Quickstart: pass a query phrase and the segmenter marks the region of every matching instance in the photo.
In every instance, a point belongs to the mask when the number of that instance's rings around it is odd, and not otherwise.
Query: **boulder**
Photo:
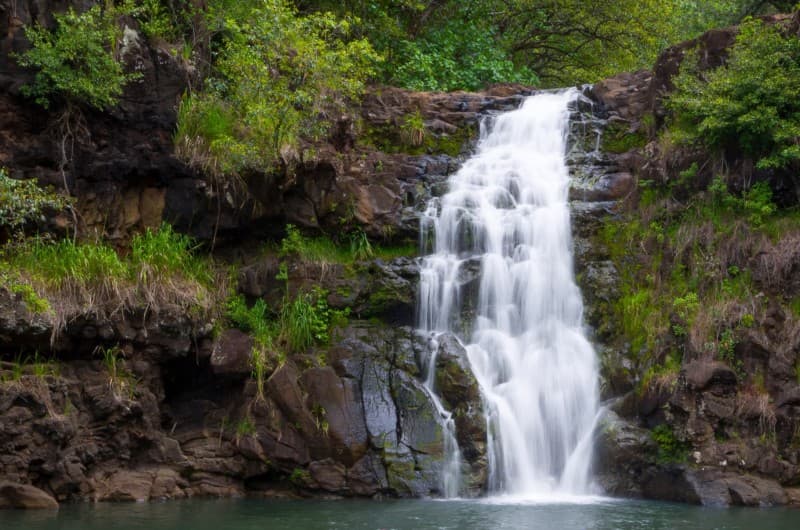
[[[95,501],[112,501],[143,502],[150,499],[150,492],[153,486],[155,475],[150,471],[120,470],[109,475],[98,479],[95,485]]]
[[[252,352],[254,345],[254,339],[248,334],[236,329],[229,329],[222,332],[214,342],[210,360],[211,369],[215,375],[223,377],[242,378],[248,377],[252,372]]]
[[[725,386],[735,386],[737,381],[736,373],[728,366],[722,362],[702,360],[696,360],[690,362],[683,367],[682,371],[685,375],[687,385],[694,390],[701,391],[714,384]]]
[[[0,509],[5,508],[28,509],[58,509],[59,505],[57,501],[49,494],[42,490],[31,485],[14,483],[4,481],[0,483]]]
[[[595,461],[596,479],[606,492],[617,496],[635,497],[643,495],[642,486],[642,477],[654,462],[657,451],[657,447],[648,430],[643,429],[628,421],[623,419],[611,410],[606,410],[599,422]]]

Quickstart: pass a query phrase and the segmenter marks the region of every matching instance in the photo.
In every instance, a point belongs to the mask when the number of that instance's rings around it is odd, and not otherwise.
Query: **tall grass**
[[[76,242],[72,240],[53,241],[40,238],[33,238],[4,247],[0,255],[0,276],[13,278],[13,287],[19,292],[26,285],[50,304],[54,330],[53,339],[72,317],[85,313],[108,316],[119,310],[145,308],[149,311],[170,307],[208,311],[213,310],[215,294],[211,287],[214,279],[211,263],[194,255],[195,246],[191,239],[176,232],[165,223],[157,230],[149,230],[133,238],[130,255],[124,258],[114,249],[103,243]]]
[[[755,185],[736,196],[730,191],[722,178],[716,178],[706,191],[698,193],[687,201],[675,200],[670,189],[653,190],[649,188],[640,189],[640,203],[646,206],[607,222],[599,236],[620,274],[619,297],[608,305],[607,313],[621,345],[628,346],[646,373],[642,385],[666,387],[673,379],[681,358],[715,358],[727,363],[744,377],[742,360],[738,358],[736,344],[747,331],[765,319],[767,295],[782,301],[793,276],[791,265],[799,254],[796,243],[800,241],[800,224],[786,221],[797,217],[792,211],[780,210],[771,202],[771,194],[764,185]]]
[[[131,245],[130,273],[137,283],[139,292],[149,306],[158,306],[164,303],[183,306],[194,304],[207,307],[212,297],[210,287],[212,280],[212,273],[207,261],[199,258],[195,253],[196,245],[188,236],[175,232],[169,224],[164,223],[158,230],[147,229],[144,233],[134,236]]]
[[[356,262],[375,258],[389,260],[399,257],[416,255],[417,250],[416,245],[412,244],[396,245],[373,245],[363,231],[357,230],[348,235],[344,235],[339,243],[329,237],[323,236],[310,237],[303,235],[299,229],[290,224],[286,226],[286,236],[281,242],[278,252],[281,257],[294,257],[307,262],[350,265]]]
[[[281,324],[282,336],[290,350],[300,352],[308,349],[317,342],[323,343],[328,341],[329,317],[329,309],[323,297],[307,293],[300,293],[295,299],[284,303],[281,314]]]

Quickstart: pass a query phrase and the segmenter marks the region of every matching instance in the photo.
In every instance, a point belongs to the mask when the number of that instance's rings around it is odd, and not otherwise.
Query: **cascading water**
[[[422,246],[432,253],[423,258],[419,296],[420,328],[430,332],[454,332],[466,346],[470,363],[483,392],[487,419],[490,492],[526,497],[590,493],[591,441],[598,405],[596,356],[582,329],[582,298],[573,276],[569,206],[567,200],[570,176],[565,162],[570,106],[580,95],[575,89],[559,93],[544,93],[527,98],[519,109],[499,116],[482,131],[477,151],[449,181],[449,193],[431,202],[422,220]],[[479,289],[462,289],[465,269],[480,265]]]

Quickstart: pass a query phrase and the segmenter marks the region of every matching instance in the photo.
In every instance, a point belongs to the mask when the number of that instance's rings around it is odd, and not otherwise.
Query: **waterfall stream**
[[[431,253],[423,258],[419,295],[419,326],[427,332],[453,332],[465,346],[472,369],[483,392],[488,434],[489,492],[531,498],[589,493],[593,429],[598,408],[597,370],[595,352],[582,331],[582,296],[574,281],[568,192],[570,176],[565,160],[571,103],[579,97],[578,90],[531,95],[518,110],[505,113],[483,125],[476,152],[449,181],[449,192],[429,204],[422,220],[422,247]],[[459,468],[446,463],[444,482],[450,484],[444,493],[453,495],[455,477],[447,469]],[[467,268],[480,268],[479,282],[464,282]],[[446,434],[452,446],[452,431]]]

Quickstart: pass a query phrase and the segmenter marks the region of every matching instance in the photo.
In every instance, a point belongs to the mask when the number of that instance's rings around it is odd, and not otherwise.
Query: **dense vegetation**
[[[800,132],[800,39],[793,35],[784,35],[780,27],[767,25],[758,20],[748,20],[740,26],[738,36],[726,65],[708,72],[698,72],[696,63],[689,59],[675,82],[677,91],[669,100],[680,139],[685,141],[702,142],[709,148],[723,154],[740,153],[752,159],[758,169],[792,169],[793,175],[800,166],[800,146],[796,143]]]
[[[183,0],[123,0],[56,15],[54,28],[27,27],[31,48],[15,57],[20,65],[32,68],[36,76],[23,92],[45,107],[106,109],[116,104],[126,84],[138,78],[121,61],[123,26],[133,21],[144,37],[196,66],[200,79],[180,102],[175,140],[178,154],[213,178],[242,182],[253,175],[280,171],[303,154],[304,141],[324,138],[333,119],[357,104],[368,83],[387,83],[420,90],[478,89],[495,82],[518,82],[544,86],[589,82],[618,72],[651,65],[657,53],[670,43],[693,36],[710,27],[739,22],[749,14],[791,9],[791,2],[742,0],[688,1],[510,0],[377,0],[372,2],[313,0],[211,0],[202,6]],[[682,169],[666,187],[640,181],[643,219],[629,218],[608,225],[604,236],[613,258],[625,263],[621,299],[608,313],[622,322],[634,353],[641,353],[652,382],[672,378],[686,349],[707,351],[732,363],[737,334],[750,326],[764,309],[754,302],[759,275],[743,257],[785,235],[796,213],[779,209],[766,182],[733,182],[722,163],[712,167],[693,165]],[[25,298],[32,310],[46,313],[53,303],[71,302],[61,316],[86,306],[108,312],[97,300],[122,306],[175,304],[210,310],[215,301],[210,289],[215,265],[195,255],[193,243],[166,226],[135,236],[128,256],[104,244],[42,238],[19,240],[24,228],[36,223],[45,212],[69,208],[68,200],[0,175],[0,230],[6,243],[0,264],[2,285]],[[675,81],[676,92],[667,104],[671,116],[658,141],[667,146],[705,146],[723,160],[745,158],[756,169],[792,180],[798,189],[800,114],[800,40],[755,20],[745,20],[726,66],[702,72],[689,59]],[[340,315],[328,308],[324,292],[288,293],[278,309],[223,293],[228,323],[254,334],[254,367],[274,357],[322,343]],[[303,237],[290,226],[278,252],[284,257],[348,264],[378,252],[361,232],[345,235],[340,242]],[[424,126],[420,115],[408,121],[412,134]],[[619,150],[637,146],[640,139],[629,136]],[[661,318],[662,307],[672,308],[670,321]],[[700,194],[684,201],[687,186]],[[732,238],[743,243],[738,246],[724,243]]]
[[[133,20],[147,40],[167,45],[185,60],[194,63],[202,78],[180,105],[176,145],[179,156],[212,176],[234,184],[254,173],[271,173],[302,158],[302,141],[324,137],[331,122],[359,100],[367,83],[380,82],[421,90],[477,89],[496,82],[517,82],[545,86],[592,82],[612,74],[651,65],[657,53],[670,43],[693,36],[710,27],[735,22],[748,13],[790,8],[789,3],[747,0],[683,1],[518,0],[501,2],[494,0],[392,0],[331,2],[327,0],[212,0],[203,6],[184,0],[121,0],[99,4],[79,14],[72,10],[56,15],[53,30],[37,26],[25,28],[33,47],[16,57],[20,65],[33,68],[37,76],[24,92],[44,106],[109,108],[116,103],[125,85],[139,76],[122,65],[122,28]],[[75,112],[62,125],[64,139],[74,138]],[[775,134],[785,138],[792,131],[780,131]]]
[[[690,52],[675,82],[676,90],[667,100],[668,120],[653,136],[663,159],[677,162],[667,168],[662,181],[642,180],[622,216],[603,227],[603,242],[620,273],[619,298],[607,307],[609,319],[601,328],[601,333],[611,331],[613,322],[622,322],[621,337],[639,364],[641,392],[660,392],[674,385],[683,359],[716,358],[735,369],[744,384],[741,399],[749,399],[762,415],[764,431],[774,427],[774,416],[764,384],[764,375],[759,369],[745,366],[738,346],[753,328],[758,328],[778,307],[792,318],[800,318],[800,295],[790,283],[800,237],[800,218],[796,188],[798,160],[797,144],[798,126],[797,88],[800,84],[799,39],[779,25],[769,26],[756,19],[744,21],[725,65],[702,72]]]

